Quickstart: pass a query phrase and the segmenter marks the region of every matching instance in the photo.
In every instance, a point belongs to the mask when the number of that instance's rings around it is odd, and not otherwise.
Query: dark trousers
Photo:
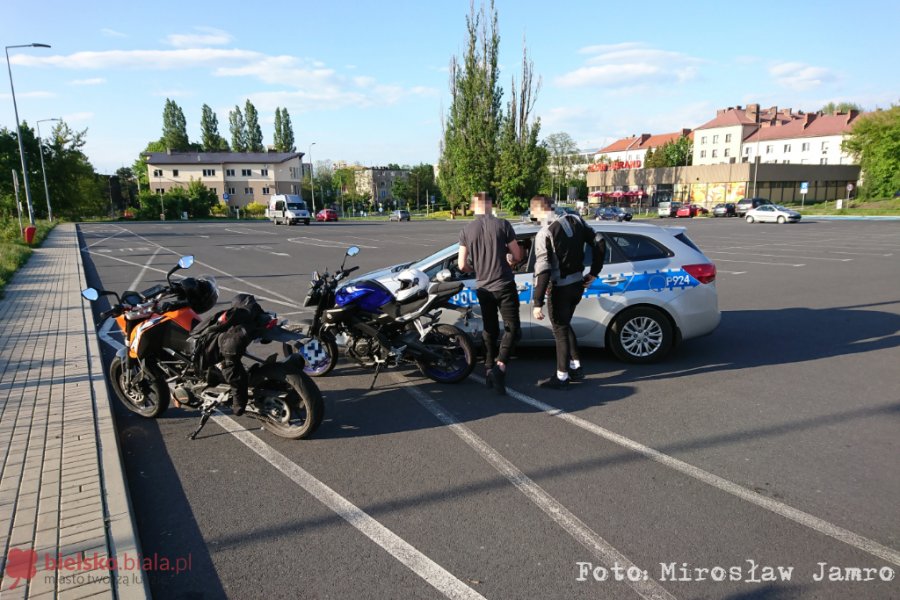
[[[480,305],[483,324],[483,337],[485,349],[485,366],[490,369],[496,361],[506,364],[513,348],[521,336],[518,292],[514,282],[508,282],[501,291],[491,291],[479,288],[476,293]],[[499,334],[499,325],[498,312],[504,323],[504,334],[500,342],[499,353],[496,351]]]
[[[550,290],[548,301],[548,311],[556,346],[557,371],[562,372],[567,371],[570,360],[580,360],[578,350],[576,337],[570,323],[575,310],[582,297],[584,289],[582,282],[579,281],[565,286],[559,286],[553,285]]]

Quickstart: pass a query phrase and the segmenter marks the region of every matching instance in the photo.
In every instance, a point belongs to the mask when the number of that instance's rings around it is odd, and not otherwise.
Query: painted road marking
[[[829,261],[842,262],[849,262],[855,260],[849,258],[841,259],[843,258],[811,257],[787,255],[780,255],[760,254],[753,251],[752,256],[757,257],[769,257],[773,258],[796,259]],[[705,253],[733,255],[745,255],[748,253],[710,250],[706,250]]]
[[[337,240],[324,240],[316,238],[290,238],[285,241],[303,245],[310,245],[319,247],[347,249],[348,245],[346,242]],[[353,244],[362,248],[377,249],[379,246],[374,246],[359,244]]]
[[[272,235],[276,235],[275,232],[259,230],[249,229],[245,230],[250,232],[247,233],[230,228],[226,228],[225,231],[236,233],[242,235],[252,235],[257,234]]]
[[[797,267],[804,267],[806,264],[775,263],[769,262],[747,261],[743,260],[723,259],[717,258],[714,262],[718,264],[720,262],[724,262],[741,263],[748,264],[765,265],[774,266]]]
[[[512,389],[507,387],[508,395],[549,415],[557,417],[597,436],[612,442],[672,469],[802,525],[826,535],[888,562],[900,566],[900,552],[802,511],[752,491],[721,477],[708,472],[583,419]],[[484,378],[472,374],[470,378],[484,384]]]
[[[355,505],[246,429],[231,417],[218,413],[212,417],[214,421],[283,474],[408,568],[430,585],[450,599],[485,599],[480,594]]]
[[[127,289],[130,290],[135,290],[137,286],[142,279],[148,268],[150,264],[161,250],[161,248],[157,248],[134,280]]]
[[[468,428],[443,409],[441,405],[424,392],[413,386],[412,382],[395,375],[394,380],[409,394],[506,478],[522,493],[606,566],[611,569],[616,565],[624,569],[637,568],[630,560],[589,527],[537,484]],[[653,579],[649,577],[645,580],[633,581],[626,577],[625,582],[643,598],[652,599],[675,599],[672,595]]]
[[[107,237],[92,243],[82,248],[82,250],[86,250],[97,244],[101,243],[114,237],[121,233],[124,230],[120,229],[113,234]],[[103,232],[109,231],[108,229],[104,229]]]

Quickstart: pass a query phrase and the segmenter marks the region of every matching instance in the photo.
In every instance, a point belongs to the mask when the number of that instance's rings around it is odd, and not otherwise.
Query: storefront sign
[[[593,172],[613,170],[634,169],[641,168],[642,164],[640,160],[635,160],[631,161],[614,161],[611,163],[593,163],[588,166],[588,172]]]

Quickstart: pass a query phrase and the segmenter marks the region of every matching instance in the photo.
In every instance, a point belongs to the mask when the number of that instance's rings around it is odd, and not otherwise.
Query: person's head
[[[492,210],[492,198],[485,192],[480,192],[472,196],[471,205],[472,211],[476,214],[491,214]]]
[[[554,212],[552,199],[546,196],[538,195],[532,198],[530,202],[530,209],[531,217],[536,220],[541,221],[546,219]]]

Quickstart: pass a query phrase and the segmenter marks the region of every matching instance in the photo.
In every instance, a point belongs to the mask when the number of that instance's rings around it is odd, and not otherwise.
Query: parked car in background
[[[683,227],[660,227],[646,223],[592,222],[588,224],[607,241],[607,255],[600,276],[585,289],[571,322],[581,347],[609,347],[618,358],[628,363],[651,363],[662,359],[683,340],[696,338],[714,331],[720,322],[716,285],[716,267],[689,237]],[[522,336],[519,344],[525,346],[554,346],[554,338],[548,319],[536,320],[532,317],[535,256],[534,239],[541,227],[535,223],[519,223],[514,226],[517,240],[527,258],[513,270],[519,293]],[[458,244],[451,244],[418,261],[406,262],[357,277],[385,281],[406,268],[420,269],[433,281],[443,269],[450,270],[452,281],[461,281],[466,285],[450,302],[461,309],[472,308],[479,315],[474,274],[460,272],[457,266]],[[453,310],[444,310],[440,321],[461,326],[477,340],[481,339],[481,318],[467,318]],[[590,265],[591,257],[589,252],[585,259],[585,270]]]
[[[633,217],[632,213],[621,207],[604,207],[596,209],[594,216],[596,220],[627,221],[631,221]]]
[[[389,221],[395,221],[399,222],[406,221],[410,221],[411,219],[410,213],[406,210],[396,210],[391,213],[389,217]]]
[[[333,209],[322,209],[317,213],[315,218],[317,222],[321,222],[338,221],[338,216],[337,212]]]
[[[691,204],[687,205],[683,205],[677,209],[675,216],[679,218],[686,217],[692,218],[701,215],[707,214],[710,212],[706,208],[696,204]]]
[[[737,216],[744,217],[749,210],[757,208],[762,205],[771,204],[771,203],[768,199],[757,197],[751,198],[743,198],[735,205]]]
[[[765,204],[747,211],[745,217],[746,221],[751,224],[755,222],[772,222],[782,224],[788,222],[799,222],[801,218],[800,213],[786,208],[779,205]]]
[[[712,213],[714,217],[732,217],[737,216],[735,204],[731,203],[718,203],[713,209]]]
[[[682,202],[668,201],[663,201],[659,203],[657,213],[660,218],[675,217],[678,210],[682,206]]]

